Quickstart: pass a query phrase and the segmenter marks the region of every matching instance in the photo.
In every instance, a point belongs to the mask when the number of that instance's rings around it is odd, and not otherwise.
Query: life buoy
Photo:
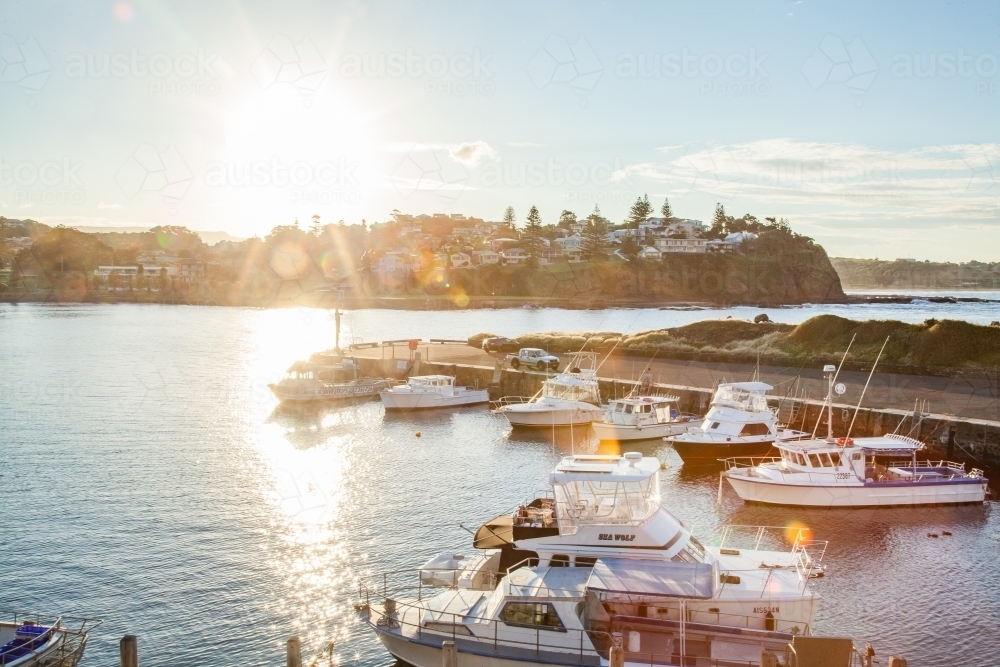
[[[837,444],[841,446],[849,446],[854,444],[854,440],[851,438],[846,438],[842,437],[837,440]]]

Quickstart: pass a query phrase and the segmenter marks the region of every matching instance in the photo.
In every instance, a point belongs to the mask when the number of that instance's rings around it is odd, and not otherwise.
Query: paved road
[[[864,405],[868,407],[910,410],[918,398],[929,402],[923,411],[944,414],[952,414],[959,417],[1000,421],[1000,403],[997,399],[997,378],[979,371],[956,377],[921,376],[886,373],[875,373],[865,396]],[[743,381],[749,379],[753,371],[753,365],[693,361],[655,360],[648,366],[654,382],[705,388],[711,388],[719,381]],[[822,399],[827,391],[821,369],[790,367],[761,366],[760,379],[775,386],[773,394]],[[507,356],[503,354],[489,354],[479,349],[457,344],[419,346],[422,358],[429,361],[494,367],[496,360]],[[638,380],[649,360],[626,357],[602,358],[598,376],[611,379]],[[867,372],[843,371],[838,379],[848,387],[846,393],[837,399],[838,403],[856,404],[868,377]],[[358,357],[408,359],[410,353],[405,345],[391,347],[357,350]],[[840,359],[831,359],[829,363],[837,363]]]

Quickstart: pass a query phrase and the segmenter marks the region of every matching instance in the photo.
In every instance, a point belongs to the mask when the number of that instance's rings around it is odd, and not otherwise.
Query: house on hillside
[[[527,260],[527,253],[521,248],[507,248],[500,253],[501,265],[516,265],[522,263]]]
[[[411,259],[409,253],[399,252],[386,252],[375,261],[372,265],[372,271],[382,274],[397,273],[404,273],[408,271]]]
[[[698,238],[683,238],[683,239],[664,237],[659,237],[654,240],[654,247],[662,253],[703,253],[707,252],[706,239]]]
[[[500,263],[500,257],[499,253],[489,250],[476,250],[472,252],[473,263],[477,265],[494,265]]]
[[[557,247],[547,247],[540,250],[538,255],[539,263],[542,264],[552,264],[560,261],[563,257],[563,251]]]
[[[641,259],[654,260],[658,260],[662,259],[662,255],[661,251],[654,247],[650,246],[646,246],[639,251],[636,255]]]
[[[463,252],[458,252],[450,255],[451,268],[455,269],[466,268],[472,268],[472,259],[470,255]]]
[[[490,249],[498,253],[509,247],[515,246],[519,242],[517,239],[505,237],[489,239]]]

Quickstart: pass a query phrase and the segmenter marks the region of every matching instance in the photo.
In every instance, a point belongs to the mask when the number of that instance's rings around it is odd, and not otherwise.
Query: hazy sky
[[[657,209],[667,195],[677,216],[708,220],[717,201],[735,215],[783,216],[839,256],[998,260],[1000,245],[1000,14],[997,3],[772,3],[396,2],[0,2],[0,215],[80,226],[177,224],[247,236],[318,213],[325,222],[387,219],[391,211],[464,213],[494,220],[511,204],[521,220],[534,203],[549,223],[566,207],[583,216],[597,204],[611,220],[621,221],[634,198],[647,192]]]

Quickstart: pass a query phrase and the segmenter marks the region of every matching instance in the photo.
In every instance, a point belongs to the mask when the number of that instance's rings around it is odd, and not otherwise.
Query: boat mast
[[[334,318],[335,316],[335,353],[339,355],[341,351],[339,343],[340,337],[341,314],[339,310],[339,305],[335,309]]]
[[[837,370],[835,366],[829,364],[824,366],[824,371],[828,381],[828,392],[826,397],[828,422],[827,427],[827,443],[833,443],[832,423],[833,419],[832,414],[832,398],[834,378]]]

